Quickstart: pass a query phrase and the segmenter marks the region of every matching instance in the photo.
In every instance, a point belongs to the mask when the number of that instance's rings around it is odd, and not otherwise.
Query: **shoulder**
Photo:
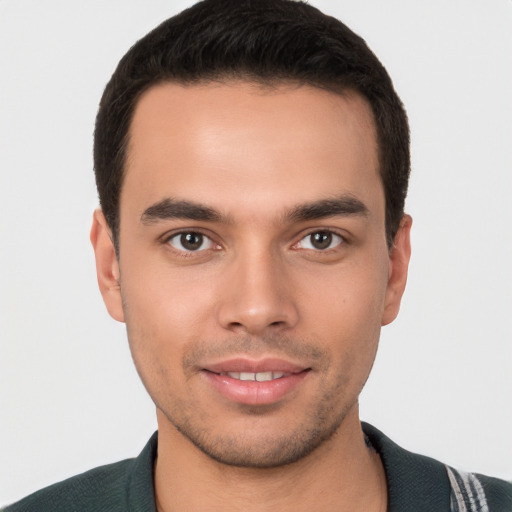
[[[484,511],[495,512],[501,512],[512,511],[512,484],[503,480],[479,474],[462,472],[448,466],[445,467],[450,481],[451,489],[451,509],[455,512],[463,511],[476,512]]]
[[[47,487],[28,496],[18,502],[3,509],[2,512],[28,512],[46,510],[57,512],[73,510],[87,511],[100,510],[127,510],[123,507],[125,498],[125,484],[133,462],[133,458],[119,462],[99,467]]]
[[[385,469],[388,486],[389,511],[413,510],[417,512],[512,512],[512,484],[502,480],[482,475],[458,471],[434,459],[407,451],[396,444],[373,426],[363,423],[362,427],[370,443],[379,453]]]
[[[156,510],[154,499],[153,469],[157,454],[157,446],[158,436],[156,431],[138,457],[99,467],[37,491],[18,502],[1,509],[0,512],[39,512],[43,511],[62,512],[91,512],[106,511],[110,512],[145,511],[152,512]]]

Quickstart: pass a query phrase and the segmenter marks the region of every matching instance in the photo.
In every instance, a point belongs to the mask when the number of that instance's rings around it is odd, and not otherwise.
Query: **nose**
[[[223,295],[220,299],[217,310],[218,320],[223,328],[235,332],[256,335],[281,331],[293,328],[299,320],[297,305],[293,297],[293,284],[289,278],[286,266],[277,255],[273,255],[269,252],[260,251],[258,254],[240,255],[230,262],[230,269],[225,276]]]

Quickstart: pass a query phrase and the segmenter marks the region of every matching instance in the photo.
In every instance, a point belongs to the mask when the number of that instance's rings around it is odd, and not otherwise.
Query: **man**
[[[371,426],[360,424],[357,400],[373,364],[381,328],[397,316],[408,271],[411,219],[403,211],[409,171],[408,127],[404,110],[383,67],[362,40],[337,21],[304,4],[285,1],[205,1],[160,26],[134,46],[121,61],[102,98],[95,133],[95,168],[101,207],[94,216],[91,238],[95,250],[99,285],[111,317],[126,323],[132,355],[142,380],[157,407],[158,431],[138,459],[97,469],[32,495],[6,510],[352,510],[509,510],[512,506],[511,485],[487,477],[463,474],[436,461],[405,452]]]

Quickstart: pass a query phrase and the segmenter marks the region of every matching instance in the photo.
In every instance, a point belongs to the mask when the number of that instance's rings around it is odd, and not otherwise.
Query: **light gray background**
[[[512,3],[508,0],[316,0],[311,3],[340,18],[364,37],[388,69],[407,108],[412,130],[413,172],[407,210],[414,216],[413,247],[410,276],[402,311],[396,323],[384,329],[377,363],[362,397],[361,415],[408,449],[436,457],[455,466],[512,479],[512,230]],[[155,428],[154,408],[138,379],[130,358],[123,326],[108,318],[96,286],[93,255],[87,239],[91,213],[96,204],[91,155],[93,123],[101,92],[117,62],[131,44],[159,22],[190,4],[184,1],[140,0],[0,0],[0,504],[10,502],[40,487],[89,468],[137,454]]]

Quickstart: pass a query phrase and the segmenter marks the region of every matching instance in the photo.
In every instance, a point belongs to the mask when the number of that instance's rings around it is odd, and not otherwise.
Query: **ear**
[[[124,314],[122,304],[120,285],[120,276],[119,265],[114,246],[111,231],[108,225],[102,210],[98,208],[93,215],[93,221],[90,234],[90,239],[94,249],[95,254],[98,285],[109,314],[117,321],[124,322]]]
[[[409,262],[411,253],[410,234],[412,223],[412,219],[409,215],[404,214],[389,254],[389,273],[382,322],[383,326],[392,322],[398,314],[402,297],[405,289],[407,279]]]

